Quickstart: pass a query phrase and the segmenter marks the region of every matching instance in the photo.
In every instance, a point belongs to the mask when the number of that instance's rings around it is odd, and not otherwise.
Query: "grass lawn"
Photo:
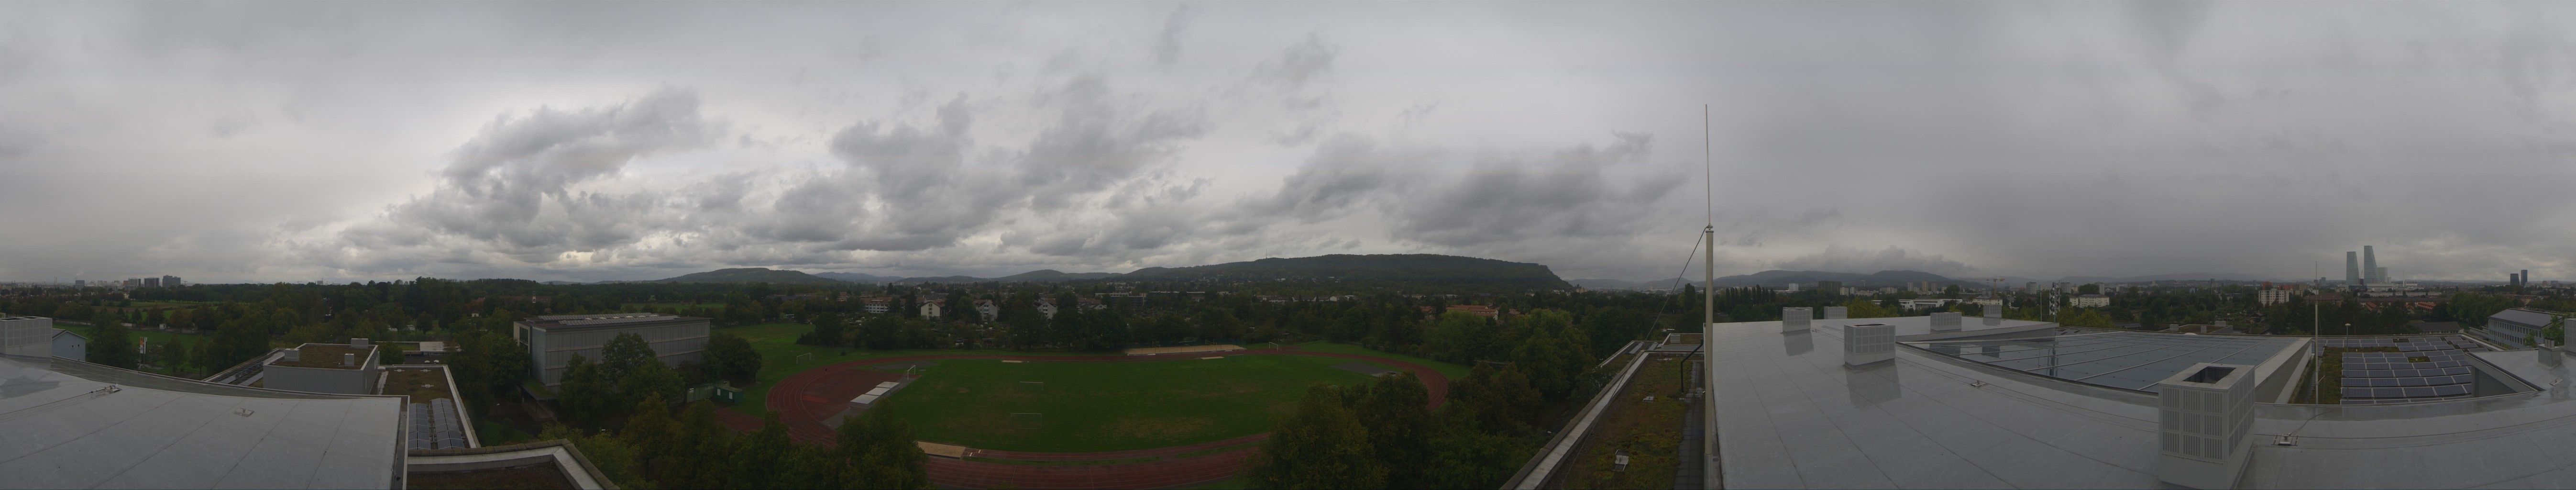
[[[1679,369],[1681,356],[1659,356],[1646,363],[1598,421],[1591,438],[1579,448],[1571,467],[1560,484],[1567,489],[1627,489],[1670,488],[1678,466],[1678,448],[1686,404],[1671,397],[1682,390],[1687,378]],[[1623,472],[1612,469],[1619,451],[1626,451],[1630,457],[1629,465]],[[1642,399],[1650,394],[1658,399],[1650,402]]]
[[[1470,374],[1469,367],[1423,358],[1372,350],[1356,345],[1317,341],[1295,344],[1301,350],[1318,352],[1355,354],[1382,357],[1388,359],[1414,363],[1429,367],[1455,380],[1463,380]]]
[[[155,351],[175,345],[185,348],[194,349],[194,343],[205,340],[201,335],[187,334],[128,328],[129,338],[149,339],[149,344]],[[71,325],[58,322],[53,327],[73,332],[87,339],[96,339],[98,327],[86,325]],[[155,374],[174,375],[168,370],[159,370]]]
[[[923,377],[873,407],[870,416],[908,421],[921,439],[985,449],[1052,452],[1116,451],[1199,443],[1268,432],[1279,419],[1291,415],[1309,385],[1321,384],[1347,385],[1368,382],[1371,377],[1330,367],[1350,360],[1299,356],[1231,356],[1214,360],[1186,359],[1146,362],[1077,363],[1006,363],[995,360],[943,360],[923,371]],[[1043,413],[1034,422],[1018,414]]]
[[[760,415],[766,412],[765,402],[769,389],[777,382],[795,373],[836,363],[894,356],[936,354],[1084,355],[1100,354],[1034,352],[1017,352],[994,350],[875,350],[840,347],[827,347],[795,344],[797,337],[813,330],[811,324],[775,323],[716,329],[745,338],[762,357],[763,361],[754,386],[745,386],[744,401],[734,408],[746,414]],[[813,354],[800,363],[799,355]]]

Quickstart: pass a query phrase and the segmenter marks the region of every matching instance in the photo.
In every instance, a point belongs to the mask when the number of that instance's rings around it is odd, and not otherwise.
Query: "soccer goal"
[[[812,362],[814,358],[813,353],[801,353],[795,357],[795,361],[796,365],[804,365]]]

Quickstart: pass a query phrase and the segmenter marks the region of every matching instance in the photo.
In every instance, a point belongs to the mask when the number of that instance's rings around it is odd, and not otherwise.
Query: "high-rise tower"
[[[2357,252],[2347,251],[2346,258],[2346,275],[2345,279],[2348,284],[2357,285],[2361,284],[2362,277]]]
[[[2365,245],[2361,252],[2362,258],[2363,283],[2368,284],[2382,283],[2387,280],[2383,275],[2383,271],[2377,266],[2373,246]]]

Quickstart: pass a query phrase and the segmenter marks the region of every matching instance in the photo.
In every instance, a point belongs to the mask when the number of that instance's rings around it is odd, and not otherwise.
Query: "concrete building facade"
[[[514,323],[513,334],[531,353],[533,374],[547,387],[559,386],[571,357],[577,354],[592,360],[601,359],[601,347],[621,334],[634,333],[647,341],[659,359],[671,366],[702,360],[711,325],[707,318],[645,313],[537,316]]]

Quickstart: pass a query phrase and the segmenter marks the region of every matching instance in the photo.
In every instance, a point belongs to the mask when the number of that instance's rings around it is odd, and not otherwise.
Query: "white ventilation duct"
[[[1783,307],[1782,312],[1782,333],[1803,331],[1807,330],[1813,317],[1810,307]]]
[[[2198,489],[2233,488],[2249,458],[2245,437],[2254,418],[2253,410],[2255,389],[2260,381],[2254,379],[2255,366],[2208,363],[2198,363],[2157,383],[2160,417],[2160,455],[2157,468],[2159,479],[2166,483]]]
[[[1866,323],[1843,326],[1846,366],[1859,366],[1892,360],[1894,349],[1894,325],[1879,323]]]
[[[353,367],[357,365],[357,360],[355,354],[351,353],[344,353],[342,366]]]
[[[1929,316],[1930,331],[1935,332],[1953,332],[1962,330],[1962,314],[1958,312],[1936,312]]]

